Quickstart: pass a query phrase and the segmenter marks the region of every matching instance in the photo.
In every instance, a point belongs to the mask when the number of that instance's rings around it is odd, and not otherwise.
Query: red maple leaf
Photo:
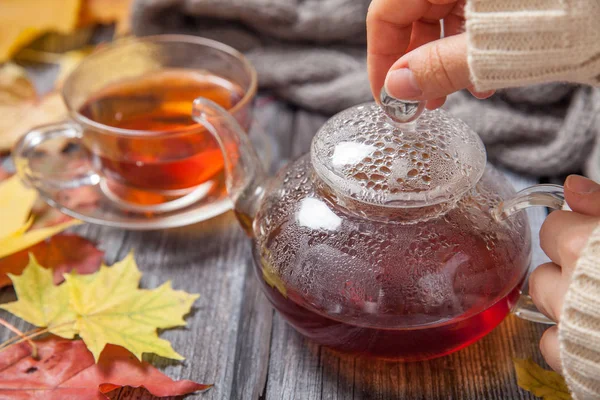
[[[94,244],[86,239],[74,234],[58,234],[29,248],[0,259],[0,287],[8,286],[12,284],[7,275],[9,273],[16,275],[20,275],[28,263],[29,257],[29,253],[33,254],[41,266],[54,269],[54,283],[57,284],[63,281],[63,274],[75,269],[79,274],[87,274],[92,273],[98,270],[101,264],[104,253],[96,248]]]
[[[48,400],[105,400],[110,398],[105,394],[123,387],[143,387],[156,397],[179,396],[210,388],[212,385],[201,384],[188,380],[174,381],[148,363],[139,361],[131,353],[119,346],[108,345],[102,353],[99,361],[96,365],[92,355],[81,340],[67,340],[52,335],[42,340],[36,342],[40,359],[36,360],[30,356],[31,348],[25,343],[13,346],[0,353],[0,399],[23,400],[43,399]]]

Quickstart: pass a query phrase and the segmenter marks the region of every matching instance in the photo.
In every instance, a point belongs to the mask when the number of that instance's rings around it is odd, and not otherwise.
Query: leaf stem
[[[20,336],[16,335],[18,336],[14,336],[4,342],[0,343],[0,349],[1,349],[8,346],[10,344],[20,338]],[[42,328],[37,328],[24,332],[23,331],[23,336],[29,337],[31,334],[35,333],[41,329]]]
[[[44,334],[49,333],[51,328],[53,333],[61,330],[56,328],[67,327],[72,324],[76,321],[69,321],[64,323],[63,323],[42,329],[42,328],[33,329],[24,333],[17,330],[19,329],[12,327],[16,330],[10,329],[18,335],[0,344],[0,353],[13,345],[17,345],[25,341],[30,341],[30,345],[34,343],[29,340]],[[8,323],[0,318],[0,323],[4,322],[9,325]],[[37,347],[33,347],[36,349],[35,355],[37,360]]]
[[[19,343],[23,341],[27,341],[31,347],[32,351],[31,355],[34,359],[38,360],[38,350],[36,344],[30,339],[34,336],[32,335],[27,336],[14,326],[5,320],[0,317],[0,324],[4,326],[22,338],[15,343]]]
[[[48,333],[50,331],[47,329],[42,329],[38,331],[37,331],[30,335],[26,337],[21,338],[6,346],[0,348],[0,353],[5,350],[15,345],[17,345],[25,341],[28,341],[38,336]]]

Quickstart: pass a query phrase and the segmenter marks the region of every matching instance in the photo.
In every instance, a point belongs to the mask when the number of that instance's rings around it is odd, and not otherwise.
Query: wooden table
[[[171,341],[175,349],[188,358],[182,363],[174,363],[163,360],[151,360],[173,378],[194,380],[216,385],[207,392],[189,397],[193,399],[273,399],[325,399],[329,400],[368,399],[534,399],[530,394],[518,388],[511,357],[531,357],[539,363],[543,362],[538,349],[538,342],[545,328],[510,316],[489,335],[470,347],[446,357],[425,362],[407,364],[368,360],[340,355],[303,339],[273,310],[259,289],[251,264],[250,243],[231,212],[206,222],[185,228],[150,232],[134,232],[94,226],[79,226],[77,232],[98,242],[105,251],[107,264],[123,258],[131,249],[135,249],[136,259],[144,274],[143,286],[154,287],[167,280],[172,280],[174,288],[201,294],[192,313],[187,319],[189,327],[166,331],[161,336]],[[275,161],[272,171],[308,150],[311,138],[326,118],[291,108],[264,96],[258,100],[255,129],[263,129],[272,140]],[[541,209],[530,211],[534,248],[534,265],[546,261],[537,244],[538,230],[546,212]],[[534,184],[532,180],[509,175],[517,189]],[[124,389],[113,398],[150,398]],[[0,290],[0,303],[14,299],[13,289]],[[9,317],[19,329],[28,330],[26,324]],[[0,341],[10,336],[5,330],[0,330]],[[0,317],[7,318],[7,313],[0,312]]]

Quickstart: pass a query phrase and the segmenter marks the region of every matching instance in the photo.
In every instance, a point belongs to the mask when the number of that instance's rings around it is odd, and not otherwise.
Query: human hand
[[[465,0],[372,0],[367,16],[368,69],[373,95],[378,101],[380,89],[385,85],[387,93],[396,98],[406,100],[427,100],[427,109],[434,109],[443,105],[447,95],[466,87],[476,98],[486,98],[492,95],[494,91],[476,92],[470,83],[470,75],[467,59],[467,33],[463,33]],[[440,39],[442,18],[443,20],[445,37]]]
[[[556,211],[551,213],[544,223],[540,232],[541,246],[552,262],[541,265],[532,272],[529,282],[529,292],[537,309],[554,321],[560,324],[561,312],[564,298],[570,283],[571,277],[581,252],[593,231],[600,223],[600,185],[588,179],[578,176],[569,176],[565,182],[565,196],[568,204],[573,211]],[[558,327],[554,326],[546,330],[540,341],[540,349],[547,363],[556,371],[561,371],[561,364],[558,339]]]

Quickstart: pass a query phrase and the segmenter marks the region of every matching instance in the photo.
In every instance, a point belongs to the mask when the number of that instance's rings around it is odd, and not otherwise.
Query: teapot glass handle
[[[511,216],[529,207],[540,206],[546,207],[557,210],[562,208],[565,204],[564,191],[563,187],[558,185],[536,185],[525,189],[519,192],[513,197],[501,203],[492,210],[492,215],[496,220],[501,221],[508,219]],[[533,322],[549,324],[556,324],[554,322],[538,311],[528,293],[522,292],[518,301],[511,312],[520,318]]]

